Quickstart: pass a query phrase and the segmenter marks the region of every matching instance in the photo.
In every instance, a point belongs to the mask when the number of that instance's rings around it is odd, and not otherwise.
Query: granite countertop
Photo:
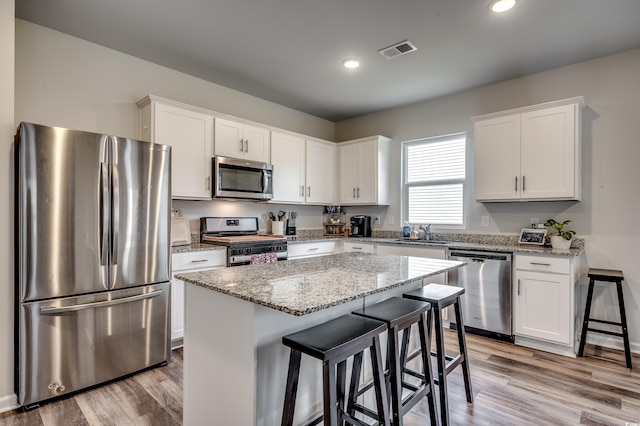
[[[227,247],[222,245],[205,244],[199,243],[193,243],[188,245],[174,246],[171,250],[172,254],[179,253],[193,252],[200,251],[222,250],[226,250]]]
[[[446,234],[448,239],[441,239],[428,241],[381,237],[304,237],[288,241],[288,244],[295,244],[330,240],[367,243],[401,245],[441,248],[445,248],[464,250],[478,250],[498,252],[505,252],[527,254],[558,255],[559,256],[580,256],[584,251],[584,241],[579,239],[575,242],[569,250],[558,250],[554,249],[549,246],[542,246],[522,244],[518,244],[516,237],[510,236],[494,235],[456,234]]]
[[[463,266],[464,262],[403,256],[377,255],[362,253],[343,253],[319,257],[256,265],[251,265],[207,271],[176,274],[176,278],[197,285],[251,302],[262,305],[294,315],[304,315],[406,284]]]

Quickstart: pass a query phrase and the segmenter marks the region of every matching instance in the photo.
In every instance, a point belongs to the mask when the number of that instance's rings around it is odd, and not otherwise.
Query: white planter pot
[[[554,235],[556,236],[551,236],[551,242],[552,248],[557,249],[567,250],[570,248],[571,244],[571,240],[567,240],[563,238],[560,236]]]

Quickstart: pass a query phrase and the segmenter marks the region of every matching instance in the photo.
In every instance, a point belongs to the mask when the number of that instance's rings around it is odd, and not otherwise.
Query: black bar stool
[[[376,396],[376,416],[382,420],[380,424],[389,425],[389,411],[382,364],[379,338],[380,334],[387,330],[387,325],[383,322],[353,315],[345,315],[316,326],[282,337],[283,344],[291,348],[282,420],[282,426],[289,426],[293,423],[301,357],[303,353],[323,361],[323,394],[324,402],[323,413],[306,424],[313,425],[317,424],[324,420],[324,425],[331,426],[341,425],[345,422],[352,425],[367,426],[364,422],[349,415],[345,410],[345,390],[346,360],[354,356],[354,363],[361,363],[363,353],[366,349],[370,349]],[[359,389],[359,378],[352,376],[351,388]]]
[[[386,367],[388,374],[390,390],[389,394],[392,404],[392,425],[401,426],[403,422],[402,417],[418,402],[427,395],[431,420],[432,425],[438,424],[437,419],[433,380],[431,370],[430,343],[427,338],[426,324],[430,323],[431,307],[428,303],[395,297],[383,301],[352,312],[354,314],[385,322],[388,326],[387,353]],[[406,354],[406,345],[400,351],[399,332],[404,331],[403,343],[407,339],[413,324],[418,324],[419,328],[423,370],[419,376],[422,381],[421,385],[416,386],[404,381],[403,377]],[[352,392],[349,396],[347,411],[353,414],[353,410],[358,407],[356,400],[359,392]],[[410,394],[403,400],[403,389],[409,390]]]
[[[578,356],[583,357],[587,334],[587,331],[611,335],[623,338],[626,362],[627,368],[632,368],[631,354],[623,295],[622,286],[622,282],[624,278],[622,271],[616,270],[598,269],[590,268],[588,272],[588,277],[590,278],[587,297],[579,349]],[[619,309],[621,321],[617,322],[595,319],[590,317],[591,307],[595,281],[600,281],[616,283]],[[589,328],[589,322],[601,323],[611,325],[620,326],[623,331],[620,333],[604,330]]]
[[[442,425],[449,425],[449,417],[446,376],[452,372],[457,366],[462,365],[463,375],[467,402],[472,403],[473,397],[467,351],[466,346],[464,326],[460,302],[460,296],[465,292],[464,288],[437,284],[429,284],[419,289],[403,294],[403,297],[430,303],[433,309],[434,325],[436,340],[436,352],[430,354],[436,356],[437,361],[438,379],[433,381],[438,385],[440,400],[440,417]],[[446,355],[444,341],[442,318],[442,310],[450,305],[454,306],[457,328],[459,352],[455,357]],[[430,340],[431,332],[430,323],[428,326],[428,337]]]

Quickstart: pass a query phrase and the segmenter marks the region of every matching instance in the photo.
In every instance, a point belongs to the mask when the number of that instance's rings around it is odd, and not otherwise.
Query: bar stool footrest
[[[604,334],[611,335],[611,336],[624,337],[624,333],[615,332],[606,330],[602,330],[590,328],[587,328],[588,331],[593,332]]]
[[[623,327],[623,324],[620,322],[611,321],[598,319],[589,318],[588,320],[589,322],[593,322],[611,325]]]

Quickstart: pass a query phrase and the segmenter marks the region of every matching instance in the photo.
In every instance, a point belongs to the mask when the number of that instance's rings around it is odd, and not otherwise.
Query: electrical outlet
[[[530,222],[533,228],[537,228],[539,223],[539,218],[530,218],[531,222]]]
[[[375,225],[379,225],[381,224],[380,217],[381,216],[375,216],[374,219],[374,223]]]
[[[489,217],[487,216],[482,216],[481,219],[481,226],[484,227],[488,227],[489,225]]]
[[[394,217],[393,215],[389,215],[387,220],[389,225],[393,225],[394,223]]]

